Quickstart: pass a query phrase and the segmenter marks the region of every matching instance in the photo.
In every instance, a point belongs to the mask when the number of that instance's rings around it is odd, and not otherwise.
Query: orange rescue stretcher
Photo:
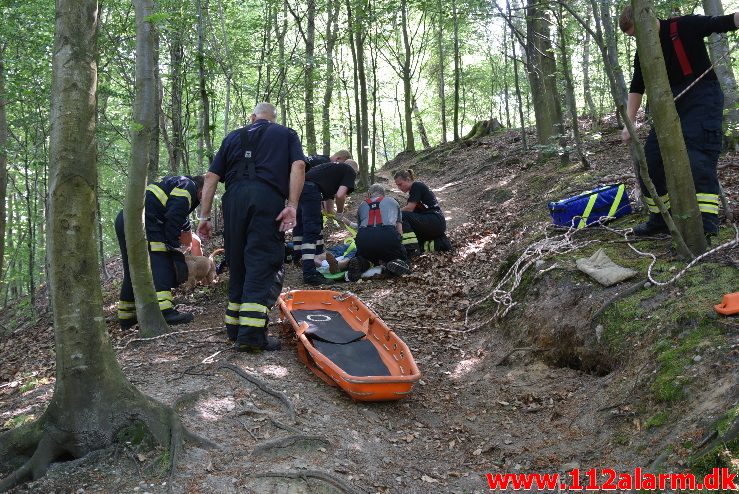
[[[407,396],[421,376],[413,357],[407,345],[372,311],[354,295],[328,290],[296,290],[281,294],[279,304],[285,324],[289,324],[296,333],[298,340],[297,348],[299,357],[313,373],[330,385],[339,387],[355,401],[382,401],[397,400]]]

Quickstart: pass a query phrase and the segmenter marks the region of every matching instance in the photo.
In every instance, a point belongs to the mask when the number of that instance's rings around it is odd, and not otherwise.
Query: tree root
[[[275,390],[262,380],[253,374],[247,372],[235,365],[228,363],[221,363],[216,369],[224,368],[229,369],[250,382],[254,384],[263,391],[277,398],[286,406],[289,416],[291,422],[295,423],[295,409],[290,399],[283,392]]]
[[[331,485],[348,494],[363,494],[363,491],[356,489],[340,478],[326,472],[314,470],[299,471],[268,472],[252,475],[257,478],[278,478],[301,479],[305,481],[309,478],[318,479]]]
[[[605,302],[592,316],[590,320],[590,326],[592,327],[598,319],[605,311],[609,307],[616,302],[638,291],[644,287],[646,280],[641,280],[631,285],[624,290],[616,294]]]
[[[299,434],[271,440],[258,444],[251,452],[252,456],[259,456],[271,450],[285,448],[293,445],[299,442],[308,441],[320,442],[328,446],[330,442],[322,436]]]

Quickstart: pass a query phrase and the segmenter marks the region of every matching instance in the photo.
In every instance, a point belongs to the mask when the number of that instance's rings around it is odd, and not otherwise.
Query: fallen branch
[[[591,327],[605,311],[609,307],[616,302],[638,291],[643,288],[645,284],[645,280],[641,280],[631,285],[623,291],[616,294],[605,302],[591,317],[589,326]]]
[[[329,473],[315,470],[306,470],[302,471],[269,472],[256,474],[253,477],[260,478],[278,478],[301,479],[307,482],[307,478],[311,478],[321,480],[331,485],[348,494],[364,494],[364,492],[355,488],[347,483],[343,480]]]
[[[237,374],[255,385],[263,391],[279,399],[286,406],[291,421],[295,423],[295,409],[290,399],[283,392],[275,390],[262,380],[253,374],[247,372],[235,365],[228,363],[222,363],[216,369],[225,368],[231,370]]]

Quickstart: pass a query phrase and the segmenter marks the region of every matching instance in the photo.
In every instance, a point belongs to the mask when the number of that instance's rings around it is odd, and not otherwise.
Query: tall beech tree
[[[185,434],[178,418],[172,409],[140,393],[126,378],[118,364],[105,327],[95,241],[95,222],[89,220],[95,215],[97,186],[96,149],[96,32],[98,8],[97,0],[57,0],[53,61],[50,152],[50,188],[48,218],[49,278],[55,337],[56,379],[53,396],[46,410],[38,420],[3,433],[0,437],[0,463],[18,467],[0,482],[0,493],[27,479],[43,476],[51,462],[61,458],[77,458],[112,444],[120,430],[136,423],[144,423],[158,442],[170,448],[173,463]]]

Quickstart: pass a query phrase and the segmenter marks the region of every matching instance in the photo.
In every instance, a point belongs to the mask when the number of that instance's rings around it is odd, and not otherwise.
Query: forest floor
[[[539,164],[535,151],[523,151],[519,133],[513,131],[397,157],[378,174],[390,186],[392,169],[410,168],[437,193],[447,217],[454,253],[424,253],[408,277],[337,284],[332,289],[354,292],[395,330],[411,349],[423,376],[408,397],[398,402],[359,403],[318,379],[297,359],[295,334],[283,328],[275,309],[270,330],[281,338],[282,350],[258,355],[233,352],[226,343],[222,320],[226,301],[225,276],[214,286],[174,295],[181,309],[195,312],[196,320],[166,338],[134,342],[135,333],[119,330],[114,318],[121,263],[114,259],[108,264],[114,277],[103,285],[110,336],[125,374],[142,392],[177,407],[186,428],[222,446],[218,451],[187,446],[172,477],[165,469],[169,452],[130,440],[82,459],[55,464],[46,476],[11,492],[290,493],[325,492],[483,493],[489,490],[486,472],[562,472],[606,467],[625,472],[640,467],[654,471],[702,471],[717,464],[737,467],[736,443],[716,444],[737,416],[737,356],[739,352],[739,319],[715,315],[713,304],[739,287],[739,247],[720,250],[665,287],[644,284],[649,260],[635,253],[619,232],[643,220],[643,215],[631,214],[612,223],[613,231],[595,228],[573,235],[570,246],[553,252],[538,249],[513,296],[516,304],[506,316],[487,323],[499,306],[487,297],[530,244],[562,233],[549,228],[547,203],[605,183],[624,181],[632,191],[635,184],[627,149],[620,143],[620,129],[607,126],[586,133],[592,169],[583,172],[575,161],[563,168],[557,159]],[[53,331],[48,314],[32,320],[20,308],[0,316],[4,336],[0,344],[0,426],[8,429],[40,415],[54,391]],[[636,279],[605,289],[576,269],[574,259],[591,256],[601,246],[615,262],[638,271]],[[632,245],[658,256],[653,275],[668,281],[684,267],[666,239],[646,239]],[[739,204],[739,156],[729,155],[721,158],[720,178],[731,203]],[[285,404],[227,368],[217,368],[225,362],[238,366],[287,396],[296,412],[292,421]],[[285,289],[304,289],[297,268],[289,266]],[[724,223],[716,246],[735,238],[735,228]],[[339,242],[344,233],[329,226],[326,243]],[[465,327],[465,309],[476,307]],[[597,312],[607,301],[614,301],[606,311]],[[351,211],[361,199],[352,197]]]

